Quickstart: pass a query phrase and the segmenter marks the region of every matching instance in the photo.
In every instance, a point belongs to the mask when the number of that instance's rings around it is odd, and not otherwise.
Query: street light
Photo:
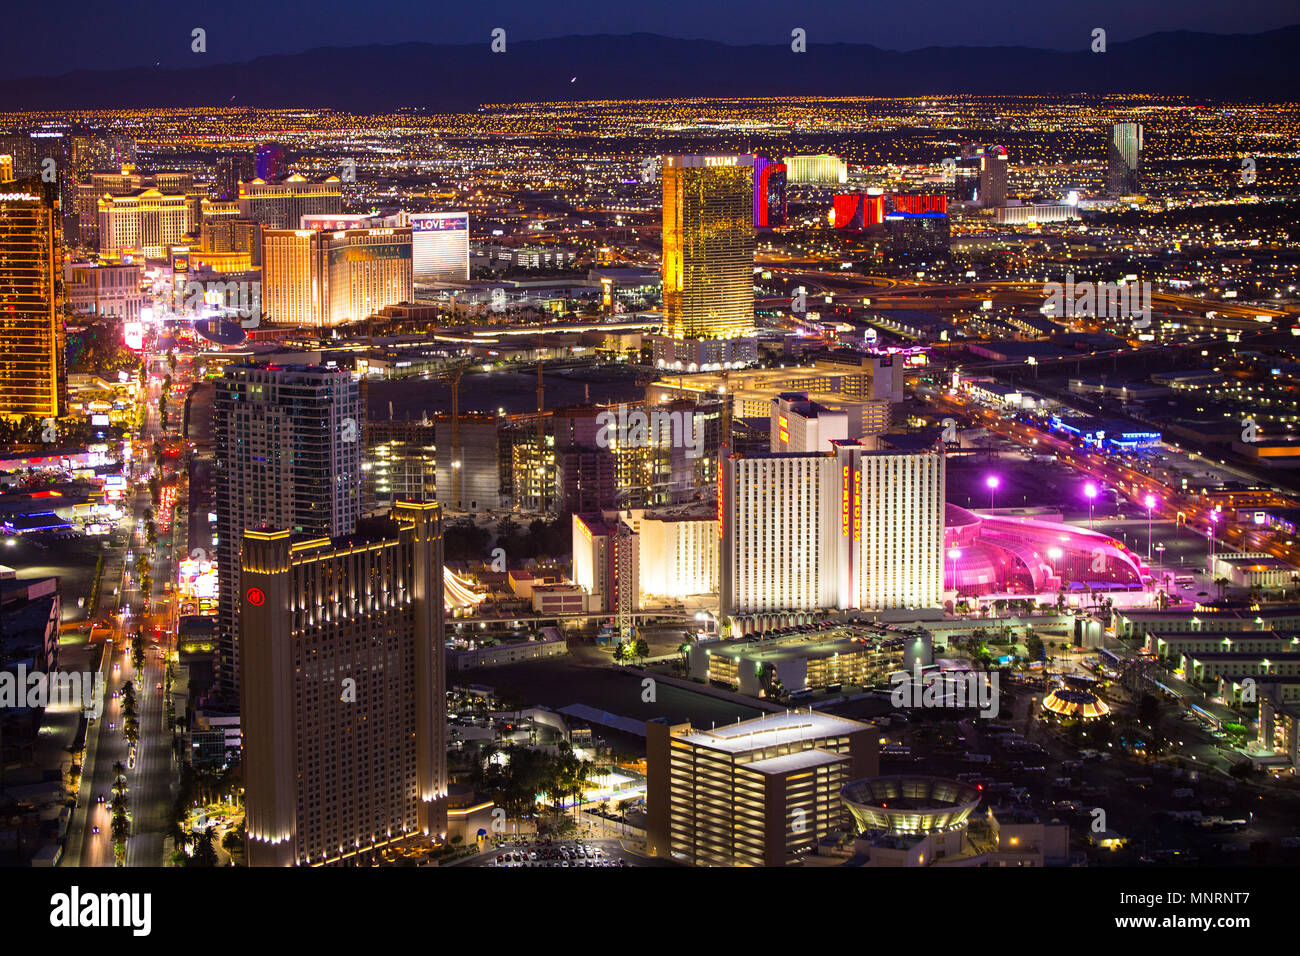
[[[1210,523],[1209,536],[1210,550],[1209,548],[1211,566],[1208,570],[1213,575],[1213,569],[1212,565],[1215,548],[1215,533],[1219,516],[1218,511],[1209,511],[1209,518]]]
[[[946,553],[952,564],[952,581],[954,592],[954,611],[957,594],[957,580],[956,563],[963,553],[959,548],[953,547]]]
[[[1090,482],[1085,485],[1084,493],[1089,502],[1089,528],[1093,531],[1093,513],[1094,503],[1098,493],[1097,486]]]
[[[1153,509],[1156,503],[1156,499],[1153,495],[1149,494],[1145,496],[1144,503],[1148,511],[1148,564],[1150,564],[1152,557],[1152,515]]]
[[[986,485],[990,492],[990,510],[994,509],[994,496],[996,491],[1000,484],[1000,478],[995,475],[989,475],[986,480]]]

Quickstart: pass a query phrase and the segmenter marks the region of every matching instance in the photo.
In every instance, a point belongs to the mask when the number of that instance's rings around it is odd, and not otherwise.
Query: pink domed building
[[[945,505],[945,590],[956,590],[959,595],[975,597],[998,593],[1037,594],[1068,590],[1135,590],[1143,588],[1150,572],[1140,558],[1120,542],[1108,535],[1066,524],[1015,515],[979,514],[952,504]]]

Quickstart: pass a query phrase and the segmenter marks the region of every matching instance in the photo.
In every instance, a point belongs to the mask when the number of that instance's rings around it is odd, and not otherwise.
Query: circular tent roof
[[[842,789],[841,797],[853,816],[860,832],[883,831],[898,835],[922,834],[955,829],[964,826],[970,814],[982,797],[981,792],[972,785],[940,777],[917,775],[898,775],[872,778],[851,782]]]
[[[1098,719],[1107,716],[1110,712],[1109,706],[1096,695],[1086,690],[1059,687],[1046,696],[1041,704],[1044,709],[1063,717],[1074,717],[1086,720]]]

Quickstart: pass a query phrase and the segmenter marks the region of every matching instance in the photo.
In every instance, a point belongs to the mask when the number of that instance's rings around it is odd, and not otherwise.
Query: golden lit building
[[[34,177],[0,186],[0,415],[58,417],[67,409],[62,308],[62,254],[57,221],[57,188]]]
[[[10,182],[14,177],[13,172],[14,170],[13,159],[12,155],[4,154],[0,156],[0,182]]]
[[[186,194],[191,218],[195,217],[196,200],[190,195],[193,189],[193,175],[188,172],[162,172],[146,174],[136,172],[135,167],[128,163],[112,171],[88,172],[83,176],[79,174],[75,197],[79,240],[84,245],[98,247],[100,242],[99,212],[101,199],[107,196],[127,196],[152,187],[165,195]]]
[[[153,258],[164,258],[170,246],[182,245],[194,225],[192,204],[186,193],[165,193],[154,186],[122,195],[105,194],[98,199],[98,232],[99,250],[103,255],[116,256],[134,252]]]
[[[321,865],[356,862],[397,843],[445,840],[447,791],[442,518],[438,504],[401,502],[388,518],[359,520],[354,534],[332,539],[294,540],[288,530],[244,531],[241,561],[241,708],[246,817],[250,866]]]
[[[755,237],[752,221],[752,157],[744,155],[710,156],[665,156],[663,162],[663,242],[662,249],[664,334],[679,339],[730,338],[753,334],[753,268]]]
[[[319,328],[360,321],[390,305],[411,301],[414,297],[412,262],[412,233],[410,227],[346,229],[332,232],[310,229],[262,230],[263,308],[272,323]]]
[[[212,253],[244,253],[253,267],[261,266],[261,225],[253,220],[239,217],[237,202],[214,202],[204,199],[202,203],[199,250]]]
[[[851,819],[839,792],[854,779],[875,774],[879,765],[875,733],[871,725],[810,710],[770,714],[712,730],[696,729],[688,723],[673,725],[662,719],[647,721],[647,849],[650,854],[698,866],[783,866],[799,864],[825,836],[847,828]]]
[[[239,183],[238,204],[241,218],[252,219],[270,229],[298,229],[302,215],[337,214],[342,211],[341,181],[333,175],[322,182],[310,182],[296,173],[281,180],[269,182],[259,179]]]

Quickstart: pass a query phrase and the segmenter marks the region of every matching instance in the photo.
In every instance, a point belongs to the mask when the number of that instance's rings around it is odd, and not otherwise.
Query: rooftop
[[[692,730],[678,738],[692,744],[733,754],[743,753],[778,745],[813,741],[833,736],[843,735],[867,729],[867,724],[809,710],[767,715],[712,730]]]
[[[771,775],[781,775],[796,771],[811,769],[841,762],[846,758],[842,756],[815,748],[811,748],[801,752],[759,760],[746,765],[749,770]]]

